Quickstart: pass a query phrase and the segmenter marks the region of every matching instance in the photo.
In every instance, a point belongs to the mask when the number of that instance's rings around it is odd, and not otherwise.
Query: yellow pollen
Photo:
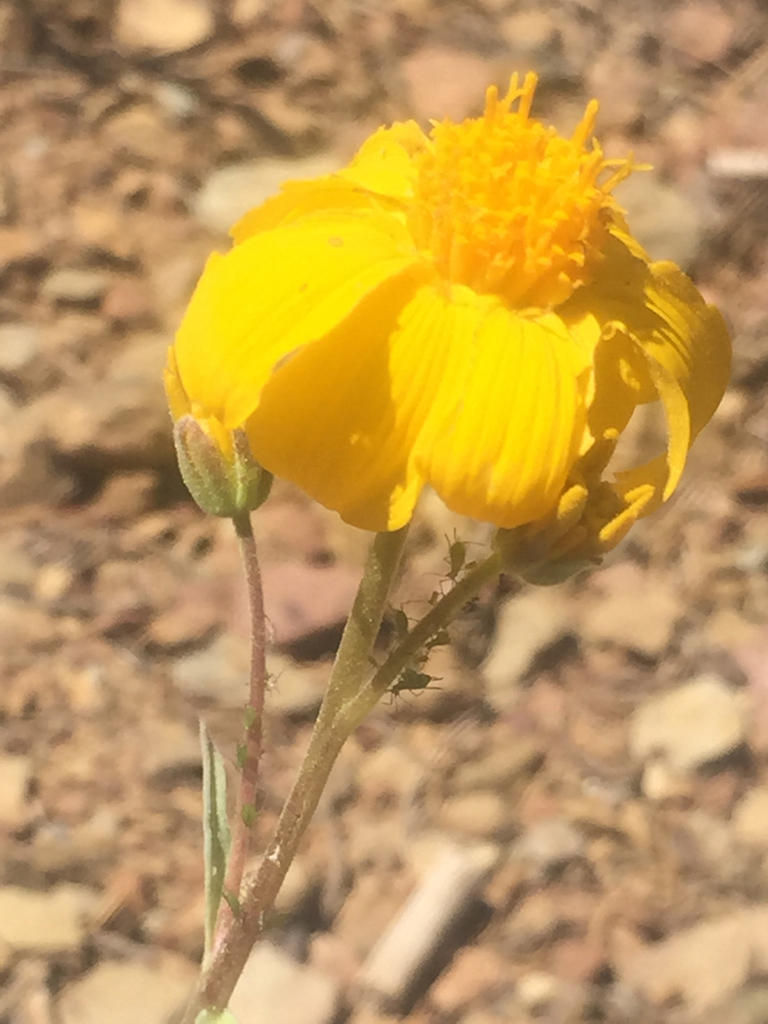
[[[433,124],[429,147],[418,157],[415,196],[409,223],[417,243],[447,281],[466,285],[481,293],[498,294],[510,307],[546,309],[557,306],[590,277],[617,206],[609,191],[633,170],[631,159],[606,160],[596,140],[587,148],[596,117],[597,102],[591,101],[570,140],[529,117],[538,78],[528,73],[521,88],[513,75],[507,95],[501,99],[495,86],[487,89],[484,116],[457,124],[446,121]]]

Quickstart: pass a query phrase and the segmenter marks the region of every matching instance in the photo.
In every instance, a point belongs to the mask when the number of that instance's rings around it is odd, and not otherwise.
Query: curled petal
[[[568,302],[566,316],[576,321],[589,318],[610,328],[607,344],[614,343],[614,362],[623,369],[624,385],[636,391],[636,402],[649,401],[648,380],[664,406],[669,436],[665,471],[661,480],[657,459],[647,465],[647,478],[657,489],[658,501],[666,500],[678,484],[693,438],[713,414],[724,392],[730,373],[730,344],[726,326],[717,309],[706,304],[692,283],[673,263],[648,263],[639,245],[616,229],[609,238],[599,275]],[[605,420],[614,398],[604,387],[596,396],[594,417]],[[639,368],[637,358],[626,358],[627,338],[646,364],[645,373]],[[631,404],[626,393],[623,402],[617,389],[614,409],[623,404],[625,414]],[[631,471],[633,482],[640,483],[643,467]]]

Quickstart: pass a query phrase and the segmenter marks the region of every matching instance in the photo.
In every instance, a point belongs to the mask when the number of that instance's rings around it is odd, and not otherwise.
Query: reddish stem
[[[249,696],[245,711],[245,732],[242,745],[238,749],[238,762],[240,773],[233,830],[233,839],[223,889],[224,893],[240,901],[243,876],[250,853],[257,807],[259,765],[262,752],[263,719],[266,684],[266,629],[261,576],[250,516],[245,513],[233,520],[240,543],[248,591],[251,623],[251,655]],[[234,912],[226,899],[222,899],[219,909],[215,940],[213,944],[214,950],[232,926]]]

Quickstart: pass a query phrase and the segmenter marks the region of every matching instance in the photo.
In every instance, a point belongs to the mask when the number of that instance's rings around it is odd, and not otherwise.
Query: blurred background
[[[209,250],[226,248],[229,224],[288,178],[322,174],[346,162],[368,132],[390,119],[476,116],[487,84],[533,68],[542,78],[533,112],[567,130],[593,95],[601,101],[597,134],[607,151],[654,165],[622,187],[632,227],[654,256],[676,259],[726,315],[736,338],[733,386],[696,446],[679,495],[595,573],[555,589],[527,589],[508,579],[480,596],[453,629],[453,646],[434,652],[431,688],[386,700],[347,747],[234,1004],[240,1024],[576,1024],[764,1024],[768,1019],[768,560],[768,339],[768,4],[752,0],[3,0],[0,16],[0,1023],[14,1024],[173,1024],[195,974],[203,933],[198,714],[203,712],[229,757],[238,730],[247,664],[247,616],[236,548],[229,525],[204,518],[188,500],[175,467],[161,375],[166,349]],[[266,836],[300,761],[369,540],[281,483],[256,517],[272,636],[264,805],[257,829]],[[458,520],[427,495],[413,531],[398,600],[413,614],[444,578],[449,541],[457,534],[481,555],[486,528]],[[658,420],[649,414],[633,425],[630,443],[639,457],[659,443]]]

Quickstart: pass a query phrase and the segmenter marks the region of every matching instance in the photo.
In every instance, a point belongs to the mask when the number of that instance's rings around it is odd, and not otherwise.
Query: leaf
[[[210,1009],[204,1009],[199,1013],[195,1019],[195,1024],[237,1024],[236,1019],[228,1009],[221,1011]]]
[[[200,720],[200,731],[203,765],[203,815],[205,882],[205,954],[206,958],[211,950],[218,911],[221,900],[226,868],[231,842],[231,837],[226,808],[226,776],[223,758],[214,745],[204,723]],[[210,1024],[229,1024],[226,1017],[210,1018]],[[196,1024],[206,1024],[206,1019],[201,1023],[199,1017]]]

